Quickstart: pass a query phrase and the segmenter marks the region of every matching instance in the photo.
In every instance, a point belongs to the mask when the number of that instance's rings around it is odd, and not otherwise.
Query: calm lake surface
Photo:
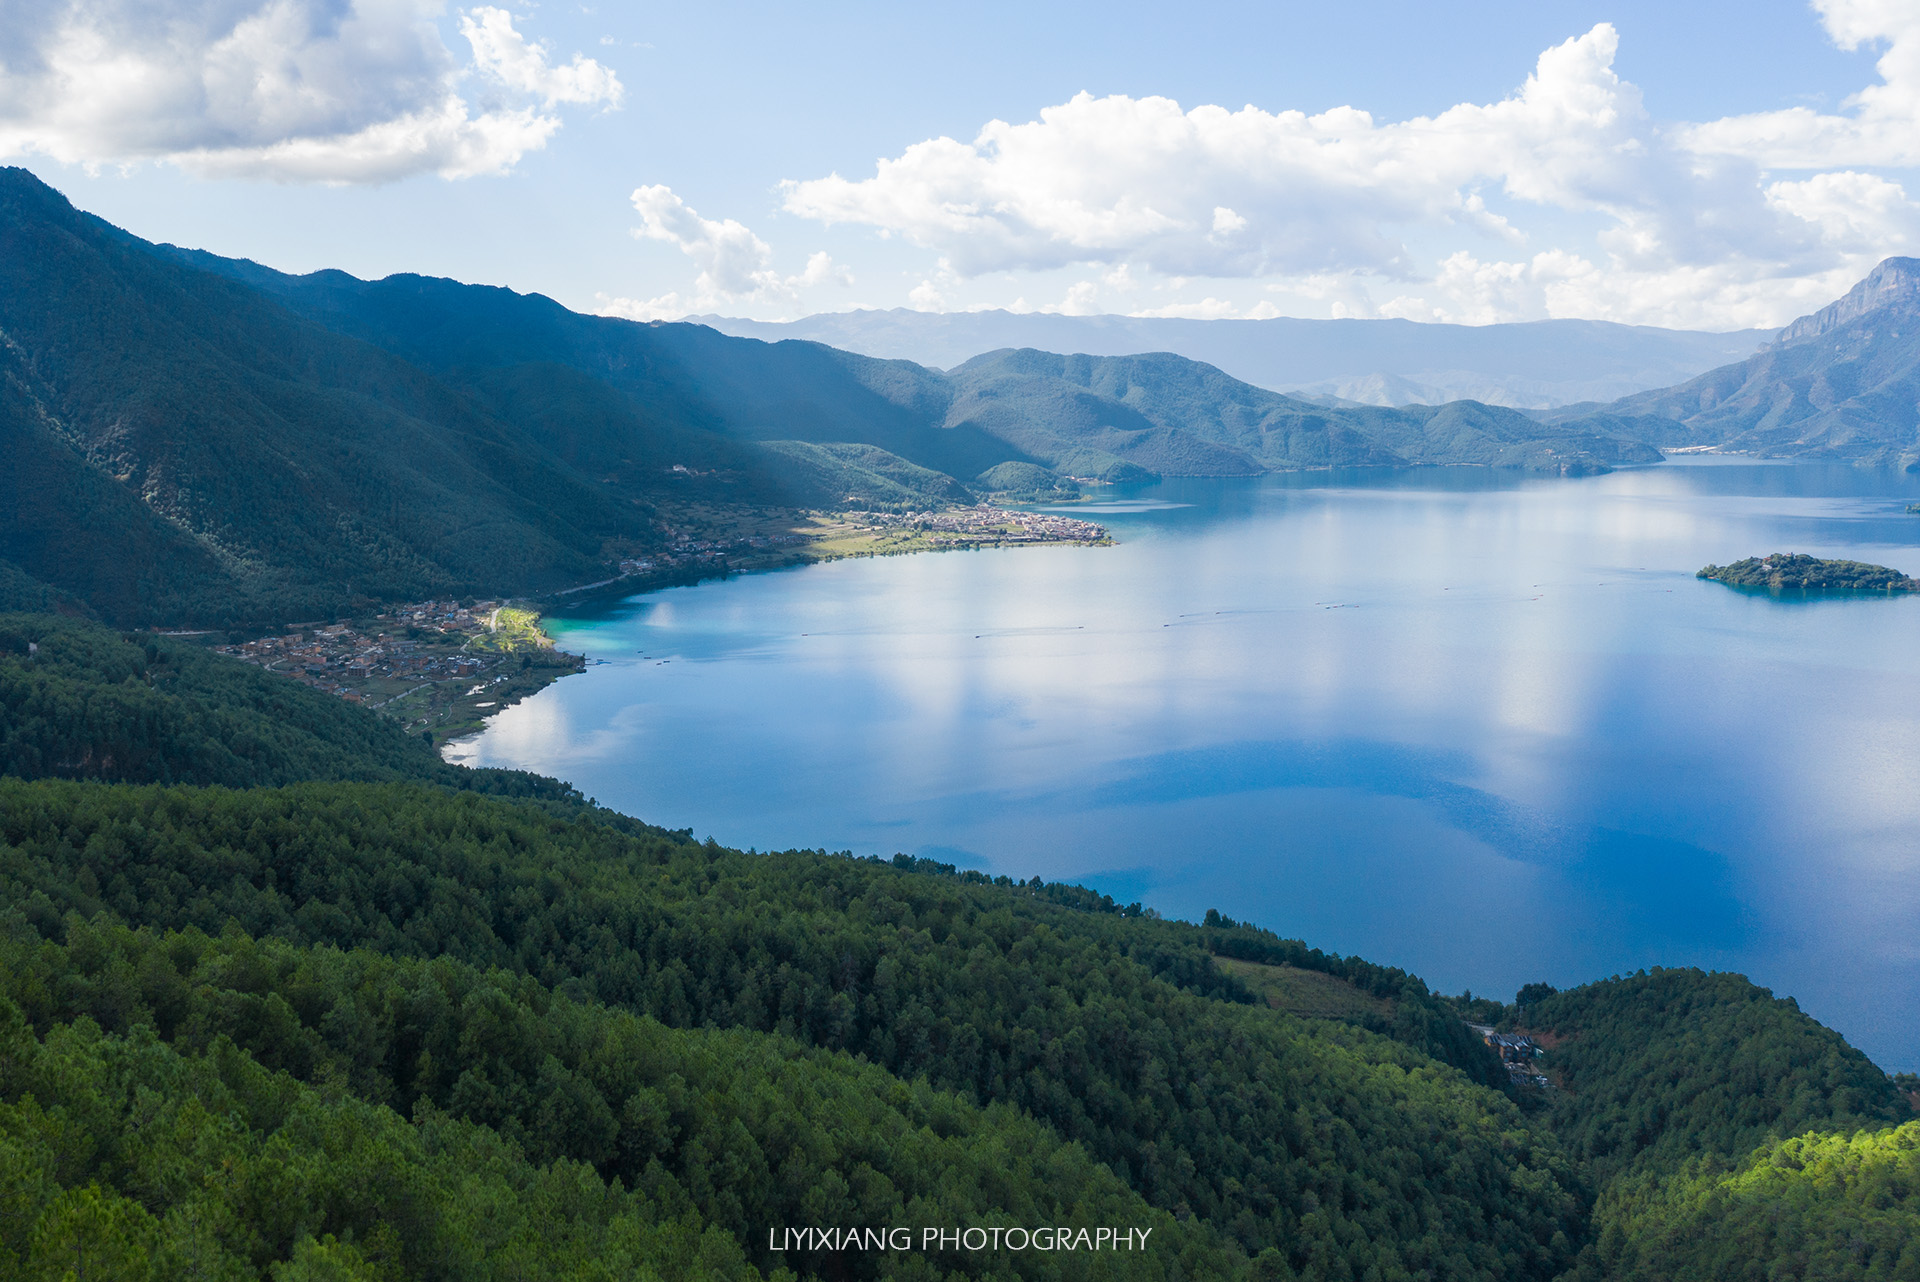
[[[1020,549],[852,560],[666,591],[552,623],[565,646],[603,661],[503,713],[451,757],[554,774],[618,810],[737,846],[917,853],[1002,874],[1072,880],[1194,920],[1210,907],[1319,946],[1409,968],[1440,989],[1510,996],[1525,981],[1568,984],[1658,964],[1741,970],[1836,1027],[1891,1071],[1920,1065],[1920,598],[1780,600],[1694,579],[1698,567],[1780,550],[1861,559],[1920,573],[1920,477],[1837,466],[1711,460],[1563,481],[1472,469],[1343,472],[1130,487],[1072,511],[1111,526],[1117,547]]]

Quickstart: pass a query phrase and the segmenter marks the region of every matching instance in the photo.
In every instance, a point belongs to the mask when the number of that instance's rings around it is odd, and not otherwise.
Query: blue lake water
[[[1834,466],[1710,460],[1562,481],[1471,469],[1317,474],[1133,486],[1073,512],[1110,524],[1114,548],[1033,548],[844,561],[666,591],[552,623],[566,646],[603,661],[501,714],[454,759],[545,771],[626,813],[742,847],[907,851],[1011,876],[1071,880],[1195,920],[1209,907],[1327,948],[1409,968],[1444,990],[1510,995],[1524,981],[1568,984],[1656,964],[1736,969],[1798,1001],[1893,1071],[1920,1065],[1920,598],[1780,600],[1694,579],[1699,566],[1781,549],[1920,569],[1920,476]]]

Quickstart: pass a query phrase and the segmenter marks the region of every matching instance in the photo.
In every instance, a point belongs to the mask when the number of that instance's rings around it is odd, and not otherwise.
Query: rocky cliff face
[[[1819,337],[1871,313],[1888,309],[1920,311],[1920,259],[1897,257],[1884,260],[1842,298],[1817,312],[1796,320],[1780,336],[1777,345],[1784,346]]]

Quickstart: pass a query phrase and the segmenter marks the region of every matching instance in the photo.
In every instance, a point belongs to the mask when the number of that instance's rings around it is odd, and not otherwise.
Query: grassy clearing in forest
[[[1239,978],[1273,1008],[1304,1017],[1347,1020],[1390,1013],[1390,1004],[1335,976],[1285,965],[1270,965],[1217,956],[1214,960],[1218,968]]]

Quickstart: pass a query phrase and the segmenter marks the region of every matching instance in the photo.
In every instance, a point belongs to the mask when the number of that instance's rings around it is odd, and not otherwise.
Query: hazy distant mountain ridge
[[[775,341],[789,338],[816,341],[864,354],[951,370],[980,354],[1009,347],[1116,357],[1166,351],[1213,365],[1232,377],[1272,391],[1322,393],[1369,404],[1392,405],[1465,399],[1522,408],[1544,408],[1579,402],[1602,402],[1646,389],[1668,386],[1750,354],[1776,332],[1763,330],[1710,334],[1576,319],[1473,326],[1393,320],[1315,319],[1219,320],[1005,312],[927,313],[895,309],[826,313],[780,323],[711,316],[690,318],[732,335]]]
[[[910,361],[870,357],[804,340],[757,342],[688,323],[638,323],[573,314],[544,298],[404,274],[369,283],[334,271],[296,277],[191,251],[171,251],[198,265],[255,283],[314,319],[486,390],[536,369],[543,388],[559,367],[621,393],[651,421],[681,425],[686,441],[785,442],[876,447],[904,461],[881,469],[782,447],[777,485],[793,496],[844,495],[828,478],[863,480],[855,492],[877,502],[900,502],[897,485],[925,468],[965,483],[1003,462],[1038,463],[1059,473],[1119,480],[1157,475],[1230,476],[1301,467],[1439,463],[1484,464],[1579,474],[1660,457],[1642,442],[1540,424],[1512,410],[1468,402],[1394,410],[1319,406],[1242,382],[1213,366],[1165,352],[1123,357],[1063,356],[1027,348],[986,353],[945,374]],[[586,468],[616,466],[603,448],[577,460]],[[915,491],[929,500],[950,496],[939,484]]]

